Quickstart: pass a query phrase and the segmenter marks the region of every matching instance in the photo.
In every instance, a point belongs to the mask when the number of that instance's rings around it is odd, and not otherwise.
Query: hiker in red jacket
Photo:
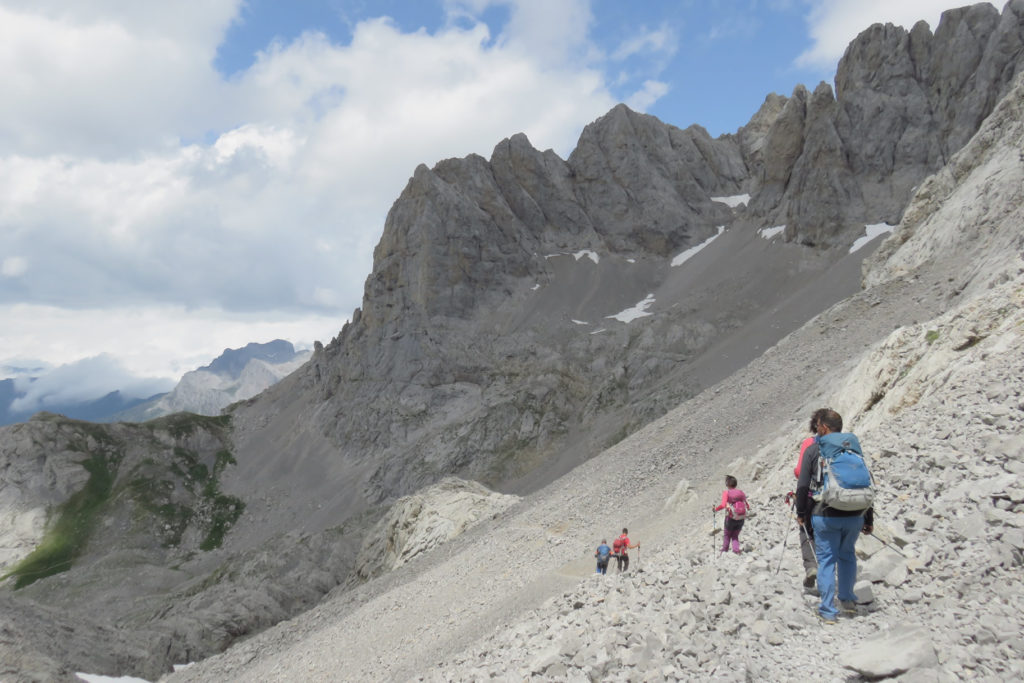
[[[632,544],[628,536],[628,528],[622,528],[622,534],[613,541],[613,553],[617,560],[617,566],[620,573],[628,569],[629,565],[629,559],[628,550],[634,548],[639,548],[639,544]]]
[[[813,529],[810,524],[805,523],[799,525],[800,551],[805,574],[803,586],[808,589],[812,589],[816,586],[817,566],[817,560],[815,555]],[[814,443],[818,430],[818,423],[821,416],[828,412],[828,408],[819,408],[812,413],[809,426],[811,436],[804,439],[800,446],[798,459],[794,471],[794,476],[799,480],[804,454],[808,446]],[[786,499],[792,510],[796,501]]]
[[[715,512],[727,508],[726,518],[723,531],[723,545],[720,552],[726,552],[731,544],[734,553],[740,554],[741,550],[738,538],[744,523],[748,508],[748,504],[744,492],[738,488],[738,482],[736,478],[730,475],[725,478],[726,488],[723,492],[721,502],[718,506],[713,508]]]

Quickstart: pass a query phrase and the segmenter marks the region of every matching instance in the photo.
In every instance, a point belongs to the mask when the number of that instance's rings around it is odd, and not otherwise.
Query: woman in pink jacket
[[[723,535],[723,545],[720,552],[727,552],[731,543],[733,553],[740,554],[741,550],[738,538],[744,523],[749,506],[744,492],[737,488],[738,483],[735,477],[730,475],[725,478],[726,488],[723,492],[721,502],[713,511],[727,509]]]

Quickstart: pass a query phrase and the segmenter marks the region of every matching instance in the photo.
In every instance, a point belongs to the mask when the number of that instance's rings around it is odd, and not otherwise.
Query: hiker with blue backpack
[[[859,533],[871,534],[873,529],[873,514],[874,486],[857,437],[851,433],[844,433],[842,417],[835,411],[827,408],[818,418],[817,437],[805,450],[796,491],[796,513],[799,524],[811,523],[818,563],[817,584],[820,597],[819,618],[827,624],[835,624],[841,610],[846,615],[855,615],[857,598],[853,590],[857,572],[856,543]],[[838,595],[840,610],[835,604]]]
[[[713,508],[714,512],[727,509],[723,530],[723,542],[720,554],[728,551],[731,543],[733,553],[740,554],[741,550],[738,538],[743,526],[749,506],[744,492],[738,488],[738,480],[729,474],[725,479],[726,488],[723,492],[720,504]]]
[[[812,589],[816,586],[817,566],[814,544],[813,529],[809,524],[800,523],[799,528],[799,546],[804,572],[803,585],[805,589]],[[794,475],[798,482],[806,449],[817,440],[818,421],[820,416],[829,409],[819,408],[812,413],[809,425],[809,431],[811,435],[803,440],[800,445],[798,458],[794,470]],[[786,495],[785,500],[791,511],[795,509],[795,492],[791,492]]]
[[[606,574],[612,551],[606,540],[602,540],[595,553],[595,557],[597,558],[597,566],[596,573],[602,574]]]

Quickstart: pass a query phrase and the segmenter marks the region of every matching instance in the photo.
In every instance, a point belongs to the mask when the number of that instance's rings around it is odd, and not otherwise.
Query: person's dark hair
[[[725,479],[726,486],[729,488],[735,488],[738,484],[737,479],[733,476],[727,475]]]
[[[831,432],[842,432],[843,426],[843,421],[840,415],[836,411],[829,409],[825,409],[819,418],[818,422],[828,427]]]
[[[628,529],[627,528],[623,528],[622,531],[623,534],[627,534],[628,533]]]
[[[812,413],[810,420],[809,427],[809,431],[813,434],[817,434],[817,427],[819,422],[822,415],[830,410],[826,408],[819,408]]]

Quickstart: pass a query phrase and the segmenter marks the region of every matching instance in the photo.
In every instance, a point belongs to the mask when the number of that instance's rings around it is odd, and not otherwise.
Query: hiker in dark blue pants
[[[818,443],[812,443],[805,450],[796,493],[796,512],[799,524],[806,524],[809,519],[813,529],[816,555],[818,562],[817,585],[821,600],[818,610],[819,617],[826,623],[835,623],[840,611],[835,604],[837,596],[843,613],[856,614],[856,596],[853,589],[856,580],[857,564],[855,545],[859,533],[871,534],[873,527],[873,509],[851,511],[834,509],[810,498],[812,479],[819,470],[820,449]],[[818,435],[822,436],[834,432],[842,432],[842,417],[833,410],[825,410],[818,419]]]
[[[602,574],[606,574],[608,565],[611,555],[611,549],[607,544],[606,540],[602,540],[595,553],[595,557],[597,558],[597,564],[596,573]]]

